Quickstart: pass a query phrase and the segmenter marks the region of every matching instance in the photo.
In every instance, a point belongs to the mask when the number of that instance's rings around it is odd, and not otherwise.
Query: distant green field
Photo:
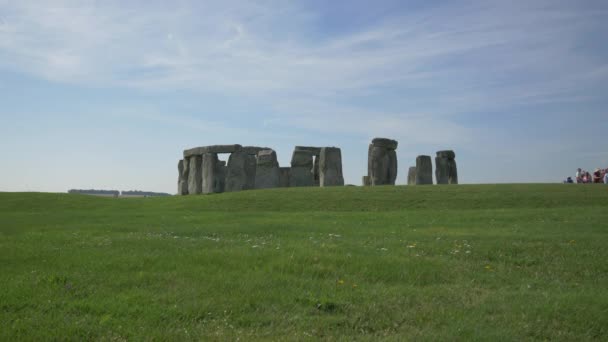
[[[0,340],[324,340],[608,340],[608,185],[550,185],[463,185],[457,186],[298,188],[181,197],[116,199],[63,194],[0,193]]]

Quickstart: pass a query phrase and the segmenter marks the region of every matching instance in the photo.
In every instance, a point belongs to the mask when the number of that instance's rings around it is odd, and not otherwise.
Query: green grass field
[[[608,340],[608,185],[550,185],[465,185],[457,186],[302,188],[230,193],[207,196],[118,199],[62,194],[0,193],[0,340],[308,340],[321,339],[344,340]]]

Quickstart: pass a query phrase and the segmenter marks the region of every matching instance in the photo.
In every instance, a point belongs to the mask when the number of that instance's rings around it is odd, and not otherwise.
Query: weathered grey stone
[[[370,186],[372,185],[371,179],[372,177],[373,172],[372,170],[373,162],[372,155],[373,145],[371,144],[369,144],[368,149],[368,171],[367,173]]]
[[[313,168],[312,173],[313,171],[313,185],[316,186],[320,186],[320,179],[319,160],[319,156],[314,156]]]
[[[187,158],[185,162],[184,160],[179,160],[178,165],[178,189],[177,194],[180,195],[187,195],[188,193],[188,176],[187,178],[188,173],[187,166]]]
[[[217,193],[223,193],[225,190],[225,185],[227,170],[226,161],[221,161],[220,159],[216,165],[216,170],[214,178],[214,192]]]
[[[218,171],[218,157],[216,153],[206,153],[202,155],[202,170],[203,168],[202,177],[202,193],[207,194],[216,192],[216,179]]]
[[[246,156],[245,163],[246,183],[244,189],[248,190],[250,189],[254,189],[255,187],[255,183],[257,164],[257,159],[256,155],[252,155],[248,154]]]
[[[435,159],[435,170],[436,184],[448,184],[448,167],[449,169],[448,162],[448,158],[444,158],[439,156],[439,153],[438,155]]]
[[[397,156],[395,150],[398,144],[395,140],[384,138],[374,138],[368,149],[368,180],[371,186],[386,185],[394,185],[396,181],[398,170]]]
[[[391,185],[395,185],[398,169],[396,151],[394,150],[388,150],[387,153],[388,163],[387,184]]]
[[[371,152],[371,171],[370,175],[371,181],[371,185],[374,186],[384,185],[388,184],[388,179],[389,161],[388,150],[383,147],[376,147],[372,145]]]
[[[415,185],[416,183],[416,167],[410,167],[408,171],[408,175],[407,182],[408,185]]]
[[[435,172],[437,184],[458,184],[457,169],[455,159],[455,155],[454,151],[448,150],[438,151],[435,158],[436,164],[436,168]]]
[[[228,161],[227,168],[226,177],[225,192],[232,192],[245,190],[247,186],[247,172],[246,168],[247,154],[243,151],[238,151],[231,154]]]
[[[280,167],[280,174],[279,187],[289,187],[290,185],[290,178],[291,168],[289,167]]]
[[[436,154],[437,157],[445,158],[450,159],[455,159],[455,152],[451,150],[444,150],[442,151],[438,151]]]
[[[433,184],[432,169],[432,164],[431,157],[426,155],[421,155],[416,158],[416,184],[419,185]]]
[[[291,167],[307,167],[309,171],[309,174],[312,170],[313,166],[313,156],[312,152],[304,150],[295,150],[293,153],[291,161]]]
[[[206,153],[233,153],[242,149],[242,145],[235,144],[233,145],[215,145],[199,147],[188,149],[183,152],[184,157],[189,157],[195,155],[202,155]]]
[[[449,150],[444,151],[437,151],[437,157],[435,157],[435,176],[437,180],[437,184],[458,184],[458,172],[456,168],[456,152]]]
[[[199,155],[194,155],[190,157],[188,162],[189,166],[188,181],[188,194],[198,194],[202,193],[202,157]]]
[[[321,151],[321,147],[302,146],[296,146],[295,149],[295,151],[308,151],[312,152],[313,155],[318,156],[320,155]]]
[[[244,146],[243,148],[242,146],[242,150],[245,154],[252,155],[257,155],[257,153],[263,150],[267,150],[271,148],[266,147],[248,146]]]
[[[344,186],[344,181],[342,167],[341,151],[340,148],[332,147],[322,147],[320,155],[320,187],[331,186]]]
[[[292,187],[313,186],[314,182],[313,165],[313,152],[306,150],[295,150],[293,153],[291,163],[291,168],[289,180],[289,186]]]
[[[448,184],[458,184],[458,176],[456,163],[455,159],[449,159],[448,162]]]
[[[362,179],[362,185],[365,186],[369,186],[371,185],[370,178],[369,176],[363,176]]]
[[[257,189],[274,188],[279,186],[280,178],[280,172],[276,154],[275,150],[263,150],[258,153],[257,157],[257,161],[255,183],[255,188]]]
[[[374,147],[383,147],[390,150],[396,150],[399,143],[395,140],[384,138],[374,138],[372,141],[372,145],[374,145]]]

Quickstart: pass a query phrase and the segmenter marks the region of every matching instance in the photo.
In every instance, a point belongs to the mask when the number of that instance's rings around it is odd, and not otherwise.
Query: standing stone
[[[255,180],[256,176],[257,160],[256,155],[247,154],[246,156],[245,163],[245,167],[246,181],[244,189],[246,190],[255,189]]]
[[[188,186],[188,194],[202,194],[202,156],[198,155],[193,155],[187,159],[189,159]]]
[[[291,163],[291,170],[289,176],[289,187],[296,187],[311,186],[314,184],[313,163],[313,155],[311,151],[303,150],[295,150],[293,153]]]
[[[458,184],[458,180],[456,164],[455,159],[455,153],[449,149],[444,151],[438,151],[435,158],[436,164],[436,168],[435,172],[437,184]]]
[[[279,187],[289,187],[290,185],[290,178],[291,168],[289,167],[280,167],[280,174]]]
[[[279,186],[280,178],[280,172],[276,154],[275,150],[263,150],[258,153],[257,157],[257,161],[255,181],[255,189],[275,188]]]
[[[421,155],[416,158],[416,184],[418,185],[433,184],[432,173],[432,165],[431,156]]]
[[[372,146],[371,151],[371,172],[370,177],[372,187],[373,186],[383,185],[388,184],[388,178],[389,158],[387,152],[388,152],[385,148]]]
[[[320,155],[320,187],[331,186],[344,186],[344,181],[342,167],[341,151],[340,148],[332,147],[322,147]]]
[[[202,157],[202,170],[203,168],[202,177],[202,193],[207,194],[215,192],[216,188],[216,175],[218,171],[218,157],[216,153],[205,153]]]
[[[416,183],[416,167],[410,167],[408,171],[407,184],[410,185],[415,185]]]
[[[370,181],[370,177],[368,176],[363,176],[362,179],[362,185],[365,186],[369,186],[371,185]]]
[[[225,186],[227,170],[226,161],[218,161],[216,164],[216,170],[213,181],[214,183],[214,193],[223,193],[225,190]]]
[[[313,168],[312,173],[313,171],[313,178],[314,186],[320,186],[320,178],[319,161],[320,157],[319,155],[315,155],[314,157]]]
[[[367,175],[368,177],[369,185],[372,185],[372,181],[371,180],[373,173],[372,169],[373,163],[372,155],[373,145],[371,144],[369,144],[368,149],[368,171]]]
[[[188,160],[186,157],[184,160],[180,160],[178,163],[178,190],[177,194],[180,195],[187,195],[188,193]]]
[[[388,163],[388,168],[387,183],[390,185],[395,185],[395,184],[397,177],[397,160],[396,151],[394,150],[389,150],[387,151]]]
[[[226,177],[225,192],[232,192],[245,190],[247,185],[247,177],[246,168],[247,154],[241,151],[239,151],[231,154],[228,161],[227,168]]]
[[[435,171],[436,183],[439,184],[448,184],[448,159],[440,156],[438,152],[436,159],[435,157]]]
[[[450,159],[448,162],[448,184],[458,184],[458,176],[456,163],[455,159]]]
[[[396,150],[399,143],[395,140],[384,138],[374,138],[369,146],[368,153],[368,175],[370,184],[374,186],[381,185],[394,185],[397,177],[398,169]]]

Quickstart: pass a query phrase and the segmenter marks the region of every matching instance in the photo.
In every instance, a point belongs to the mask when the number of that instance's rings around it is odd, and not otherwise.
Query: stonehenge
[[[303,146],[296,146],[294,150],[294,154],[296,150],[297,151],[310,151],[313,155],[314,158],[312,171],[313,173],[313,178],[314,186],[319,186],[320,184],[320,179],[319,160],[321,151],[321,147]]]
[[[363,182],[368,182],[371,186],[386,185],[394,185],[397,177],[397,161],[396,150],[399,143],[395,140],[384,138],[374,138],[368,149],[368,179]]]
[[[202,193],[214,193],[216,188],[216,176],[219,176],[219,172],[218,157],[216,153],[206,153],[202,155],[202,169],[203,167],[202,176]]]
[[[319,166],[320,182],[320,187],[333,186],[344,186],[344,180],[342,170],[342,164],[341,149],[334,147],[321,147]]]
[[[289,187],[290,185],[290,180],[291,168],[289,167],[280,167],[279,186],[280,187]]]
[[[243,150],[241,145],[211,145],[213,146],[198,147],[186,150],[185,150],[183,154],[184,158],[187,158],[192,156],[201,155],[208,153],[218,154],[219,153],[233,153],[239,150]]]
[[[263,150],[257,153],[256,177],[255,180],[255,189],[275,188],[279,187],[280,181],[280,171],[276,153],[274,150]]]
[[[313,186],[314,182],[313,163],[313,152],[309,150],[299,150],[294,150],[291,162],[291,170],[289,176],[289,187]]]
[[[340,186],[344,185],[342,170],[341,149],[334,147],[324,147],[296,146],[293,153],[290,167],[280,167],[277,158],[276,152],[271,148],[233,144],[234,145],[215,145],[190,148],[183,151],[183,158],[178,161],[178,195],[184,195],[207,194],[282,187],[327,186]],[[227,162],[218,159],[218,154],[229,154]]]
[[[408,168],[407,185],[415,185],[416,183],[416,168],[415,166]]]
[[[415,181],[416,185],[420,185],[433,184],[432,171],[432,166],[431,157],[426,155],[419,155],[416,159],[416,174]]]
[[[189,165],[188,178],[188,194],[198,194],[202,193],[202,155],[194,155],[184,160],[187,160],[183,163]]]
[[[437,184],[458,184],[457,169],[455,159],[455,153],[450,150],[445,150],[443,151],[438,151],[435,158],[436,168],[435,172]]]
[[[187,160],[179,160],[178,165],[178,175],[179,173],[178,180],[178,195],[187,195],[188,193],[188,173],[189,169],[188,165]]]
[[[365,186],[371,186],[370,177],[368,176],[363,176],[362,179],[362,185]]]
[[[267,147],[232,145],[203,146],[183,150],[183,158],[178,161],[177,195],[208,194],[283,187],[312,187],[344,186],[341,149],[336,147],[295,146],[289,167],[280,167],[276,151]],[[384,138],[374,138],[368,146],[368,174],[362,177],[362,186],[395,185],[398,172],[398,166],[396,150],[398,145],[396,140]],[[436,184],[458,184],[458,177],[454,151],[450,150],[436,151],[435,164],[435,172]],[[408,168],[407,185],[420,185],[433,184],[433,166],[431,157],[427,155],[419,155],[416,159],[416,165]],[[217,154],[230,154],[227,161],[220,160]]]
[[[228,161],[225,182],[225,192],[233,192],[245,190],[247,185],[247,173],[246,169],[247,155],[244,151],[238,151],[231,154]]]

